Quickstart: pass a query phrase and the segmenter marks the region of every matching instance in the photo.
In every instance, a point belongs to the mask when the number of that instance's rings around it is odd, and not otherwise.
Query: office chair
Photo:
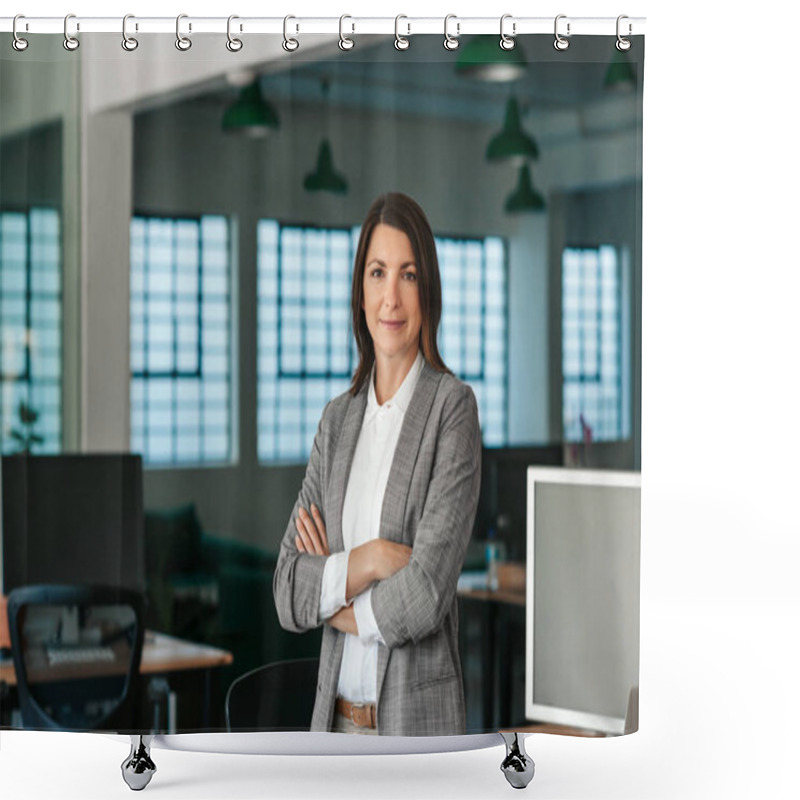
[[[225,702],[226,723],[229,731],[266,731],[273,730],[309,731],[316,692],[319,658],[277,662],[263,666],[242,675],[230,685]]]
[[[78,731],[101,730],[122,732],[133,730],[140,663],[143,644],[144,599],[141,594],[118,588],[81,585],[39,585],[14,589],[8,596],[9,630],[22,720],[25,728]]]

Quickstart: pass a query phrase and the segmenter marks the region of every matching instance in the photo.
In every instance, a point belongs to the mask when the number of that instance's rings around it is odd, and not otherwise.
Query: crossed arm
[[[374,539],[351,550],[348,561],[346,596],[348,602],[368,589],[374,582],[386,579],[408,564],[412,551],[408,546],[381,539]],[[294,540],[298,552],[326,556],[330,554],[324,521],[316,505],[311,503],[311,514],[303,507],[299,508],[295,523],[298,534]],[[359,635],[353,606],[349,603],[325,621],[341,632]]]

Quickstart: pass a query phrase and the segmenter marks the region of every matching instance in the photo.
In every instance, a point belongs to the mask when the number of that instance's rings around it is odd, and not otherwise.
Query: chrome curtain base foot
[[[149,783],[156,771],[156,766],[150,756],[150,743],[153,737],[142,735],[131,735],[131,750],[129,755],[123,762],[121,766],[123,778],[128,786],[135,791],[139,791],[145,788]]]
[[[523,737],[516,733],[509,733],[501,732],[506,748],[506,757],[501,764],[500,768],[509,784],[515,789],[525,789],[534,776],[535,770],[535,763],[525,751]]]

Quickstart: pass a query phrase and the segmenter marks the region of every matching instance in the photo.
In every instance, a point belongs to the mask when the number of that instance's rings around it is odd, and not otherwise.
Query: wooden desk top
[[[202,644],[187,641],[156,632],[146,631],[140,668],[140,674],[150,674],[219,667],[233,663],[233,657],[230,652]],[[9,685],[16,685],[16,677],[13,662],[9,660],[0,662],[0,680]]]
[[[233,656],[230,652],[207,645],[183,640],[157,632],[146,631],[140,673],[147,674],[226,666],[233,662]]]

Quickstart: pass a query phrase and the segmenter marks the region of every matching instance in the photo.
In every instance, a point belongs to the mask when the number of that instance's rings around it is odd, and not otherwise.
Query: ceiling
[[[518,42],[528,61],[526,76],[509,83],[490,83],[457,75],[455,67],[459,52],[446,51],[439,36],[421,36],[411,39],[411,48],[401,52],[394,49],[392,37],[363,37],[350,52],[336,52],[320,61],[309,57],[294,60],[288,70],[275,72],[273,65],[261,75],[262,92],[273,103],[325,104],[343,109],[364,110],[485,123],[500,121],[510,93],[518,98],[523,116],[537,116],[549,112],[578,111],[620,101],[619,95],[604,89],[603,82],[608,65],[614,54],[614,37],[584,37],[574,40],[566,52],[555,51],[551,36],[528,36]],[[237,88],[229,86],[215,89],[191,102],[229,104],[236,95]],[[627,104],[636,112],[636,92],[629,92]],[[643,57],[643,42],[639,54],[632,48],[631,60],[636,63]],[[620,127],[630,126],[630,114],[620,121]]]

